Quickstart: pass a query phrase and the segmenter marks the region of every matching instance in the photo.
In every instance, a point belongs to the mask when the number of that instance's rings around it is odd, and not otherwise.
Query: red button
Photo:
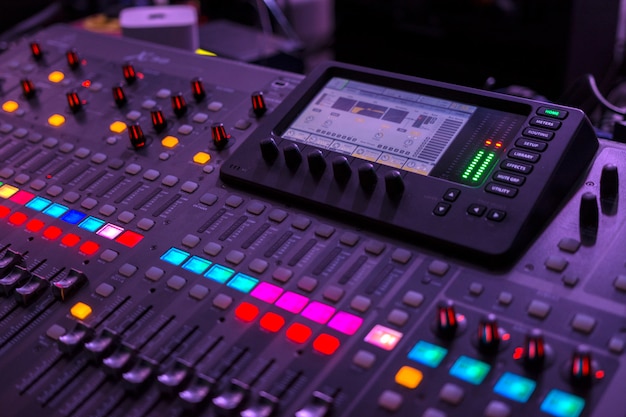
[[[14,225],[21,225],[25,223],[28,218],[25,214],[20,212],[17,212],[12,214],[9,218],[9,222]]]
[[[42,221],[38,219],[31,219],[26,225],[26,229],[31,232],[36,232],[40,231],[44,226],[46,224]]]
[[[80,246],[80,252],[87,255],[92,255],[97,252],[100,246],[96,243],[92,241],[87,241]]]
[[[138,233],[132,231],[126,230],[119,236],[116,239],[117,242],[132,248],[142,240],[144,236]]]
[[[76,245],[80,240],[80,237],[74,234],[70,233],[68,233],[61,239],[61,243],[66,246],[68,247],[72,247]]]
[[[4,206],[0,206],[0,218],[4,218],[5,217],[10,213],[10,209],[8,207]]]
[[[287,329],[286,334],[287,338],[292,341],[298,343],[303,343],[307,341],[313,332],[309,327],[299,323],[294,323]]]
[[[251,303],[243,302],[236,308],[235,313],[236,317],[245,322],[250,322],[258,316],[259,312],[259,308]]]
[[[45,229],[43,233],[44,237],[50,240],[54,240],[58,238],[62,233],[61,229],[55,226],[49,226],[49,227]]]
[[[260,321],[260,325],[263,329],[274,333],[279,331],[283,327],[285,323],[285,319],[281,316],[277,314],[272,312],[268,312],[262,317]]]
[[[340,341],[335,337],[331,335],[322,333],[314,340],[313,345],[314,350],[326,355],[330,355],[334,353],[338,349],[340,345]]]

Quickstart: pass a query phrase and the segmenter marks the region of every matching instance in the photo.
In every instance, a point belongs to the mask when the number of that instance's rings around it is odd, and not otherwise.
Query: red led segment
[[[287,338],[293,342],[301,344],[305,342],[309,339],[312,334],[312,330],[308,326],[298,323],[294,323],[287,329],[286,334]]]
[[[245,322],[250,322],[254,320],[258,316],[259,312],[259,308],[251,303],[246,302],[242,302],[235,310],[235,316],[239,319]]]
[[[115,239],[119,243],[131,248],[138,244],[142,240],[144,236],[138,233],[128,230],[126,230]]]
[[[11,224],[16,225],[21,225],[25,223],[28,218],[24,213],[19,212],[15,212],[8,219]]]
[[[43,235],[46,238],[50,240],[54,240],[58,238],[62,233],[61,229],[55,226],[50,226],[44,230]]]
[[[267,312],[260,320],[260,325],[263,329],[274,333],[279,331],[283,327],[285,323],[285,319],[281,316],[275,313],[271,312]]]
[[[68,247],[72,247],[76,245],[80,241],[80,237],[72,233],[68,233],[61,239],[61,243],[66,246]]]
[[[10,213],[10,209],[8,207],[0,205],[0,218],[4,218],[5,217]]]
[[[31,232],[37,232],[41,230],[42,230],[45,225],[46,224],[42,221],[38,219],[31,219],[26,225],[26,229]]]
[[[81,245],[79,249],[81,253],[82,253],[86,255],[92,255],[98,251],[100,247],[98,244],[92,241],[87,241]]]
[[[34,194],[24,191],[20,190],[12,196],[11,196],[9,200],[21,205],[23,205],[27,203],[35,197]]]
[[[340,343],[339,339],[331,335],[322,333],[314,340],[313,345],[314,350],[326,355],[330,355],[334,353],[339,347]]]

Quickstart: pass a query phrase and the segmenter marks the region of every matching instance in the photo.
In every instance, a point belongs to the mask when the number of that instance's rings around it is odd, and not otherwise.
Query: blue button
[[[223,284],[234,274],[234,270],[220,265],[215,263],[204,275],[204,276],[210,279],[214,280]]]
[[[44,210],[43,213],[52,217],[57,218],[61,217],[64,214],[69,210],[68,207],[55,203],[53,203]]]
[[[202,274],[208,269],[211,264],[211,262],[207,260],[200,258],[196,256],[192,256],[189,260],[188,259],[182,267],[183,268],[197,274]]]
[[[435,368],[440,365],[447,353],[447,349],[430,343],[425,341],[418,341],[411,350],[408,355],[408,358],[417,362],[433,368]]]
[[[69,210],[64,216],[63,214],[62,220],[71,224],[77,224],[87,216],[83,213],[75,210]]]
[[[170,248],[166,253],[162,255],[160,259],[170,263],[174,265],[180,265],[189,255],[189,253],[183,251],[175,248]]]
[[[522,377],[506,371],[499,380],[494,387],[494,392],[512,400],[524,403],[528,400],[535,389],[536,385],[535,381]]]
[[[51,204],[51,201],[41,197],[35,197],[25,205],[27,207],[37,211],[41,211],[47,207]]]
[[[227,283],[227,286],[234,288],[244,293],[248,293],[256,286],[259,281],[258,279],[252,277],[242,273],[239,273]]]
[[[491,367],[486,363],[464,356],[459,357],[450,370],[450,374],[460,379],[473,384],[476,385],[480,384],[485,378]]]
[[[542,403],[540,409],[544,412],[556,417],[579,417],[582,412],[585,405],[585,401],[579,397],[553,388],[548,394]]]
[[[95,232],[102,227],[105,223],[105,221],[89,216],[81,222],[78,226],[80,228],[87,230],[91,232]]]

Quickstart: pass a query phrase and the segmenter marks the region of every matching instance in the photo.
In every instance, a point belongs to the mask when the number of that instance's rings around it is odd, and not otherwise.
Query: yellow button
[[[110,126],[110,130],[115,133],[121,133],[125,131],[127,127],[127,126],[124,122],[120,121],[114,121]]]
[[[19,108],[19,104],[17,102],[9,100],[4,103],[3,102],[2,109],[6,112],[11,113],[15,111]]]
[[[416,388],[419,385],[423,378],[422,372],[416,369],[409,366],[404,366],[395,374],[395,382],[405,387],[412,389]]]
[[[59,126],[63,125],[65,122],[65,117],[59,114],[52,114],[48,119],[48,123],[52,126],[58,127]]]
[[[207,153],[203,152],[199,152],[194,155],[193,160],[195,163],[202,164],[206,164],[211,158],[211,156]]]
[[[50,82],[57,83],[61,82],[65,77],[64,73],[63,73],[60,71],[54,71],[49,74],[48,79]]]
[[[72,307],[70,311],[72,315],[73,316],[78,319],[82,320],[89,316],[92,312],[92,308],[88,305],[82,302],[78,302]]]
[[[167,137],[163,138],[161,142],[164,147],[168,148],[172,148],[176,146],[179,142],[178,138],[177,138],[173,136],[165,136]]]
[[[0,186],[0,197],[5,199],[9,198],[13,195],[18,192],[18,188],[12,186],[7,184],[3,184],[5,185]]]

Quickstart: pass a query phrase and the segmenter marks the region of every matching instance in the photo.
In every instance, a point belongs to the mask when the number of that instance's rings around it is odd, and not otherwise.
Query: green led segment
[[[494,152],[488,152],[481,148],[472,159],[467,167],[462,174],[462,178],[466,180],[470,180],[474,183],[479,182],[488,170],[494,160],[496,156]]]
[[[227,286],[234,288],[244,293],[248,293],[256,286],[259,281],[258,279],[252,277],[242,273],[238,273],[233,279],[228,282]]]
[[[523,403],[527,402],[536,387],[536,382],[532,380],[519,376],[509,372],[507,372],[499,379],[494,388],[494,392],[512,400]]]
[[[408,355],[408,358],[412,360],[430,367],[435,368],[440,365],[447,353],[447,349],[430,343],[425,341],[418,341],[411,350]]]
[[[450,370],[450,374],[467,382],[477,385],[481,383],[485,378],[491,367],[486,363],[464,356],[459,357]]]
[[[89,216],[81,222],[78,226],[83,229],[87,230],[91,232],[95,232],[106,223],[103,220],[95,218],[96,217]]]
[[[220,265],[215,263],[204,275],[204,277],[208,278],[223,284],[234,274],[234,270]]]
[[[43,210],[51,204],[51,201],[41,197],[35,197],[25,205],[27,207],[37,211],[41,211]]]
[[[548,394],[542,403],[540,409],[546,413],[556,417],[579,417],[583,410],[585,402],[582,398],[559,390],[553,389]]]
[[[166,253],[162,255],[160,259],[174,265],[179,265],[183,263],[188,257],[189,253],[183,251],[175,248],[170,248]]]
[[[207,260],[200,258],[196,256],[193,256],[187,260],[181,267],[196,274],[202,274],[208,269],[211,264],[211,262]]]

